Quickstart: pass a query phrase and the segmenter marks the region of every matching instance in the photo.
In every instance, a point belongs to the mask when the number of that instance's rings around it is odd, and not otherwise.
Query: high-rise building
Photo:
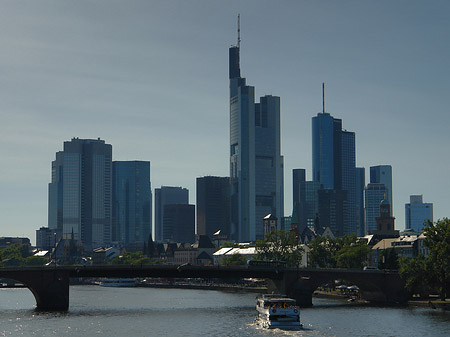
[[[283,158],[280,151],[280,98],[275,96],[265,96],[260,98],[260,103],[255,103],[254,87],[246,85],[246,80],[240,75],[240,44],[238,39],[238,44],[229,49],[230,110],[230,178],[231,210],[231,237],[238,241],[253,241],[264,236],[263,217],[268,214],[272,214],[281,220],[283,216]]]
[[[347,191],[332,189],[321,189],[318,191],[319,217],[319,223],[320,227],[329,227],[335,236],[340,236],[348,234],[344,232],[345,210],[347,209],[346,205],[347,201]]]
[[[410,203],[405,203],[405,229],[412,229],[416,232],[422,232],[423,227],[424,223],[428,220],[433,222],[433,203],[423,203],[423,195],[410,195]]]
[[[369,183],[365,189],[365,199],[364,197],[365,205],[365,235],[372,231],[377,231],[377,226],[376,219],[380,214],[380,205],[387,195],[388,190],[384,184],[380,183]],[[388,202],[387,196],[386,198],[387,202]]]
[[[183,204],[189,204],[189,193],[188,189],[180,187],[162,186],[160,188],[156,188],[155,191],[155,241],[162,242],[167,235],[164,234],[163,220],[164,216],[164,205]]]
[[[70,238],[73,232],[74,239],[80,239],[85,247],[90,248],[99,247],[111,242],[111,232],[112,200],[111,196],[112,174],[112,146],[103,140],[73,138],[71,141],[64,142],[64,150],[56,153],[56,159],[52,163],[52,179],[49,185],[49,228],[55,230],[64,238]]]
[[[113,226],[112,231],[113,241],[119,241],[125,244],[129,244],[137,242],[143,242],[147,241],[152,230],[152,221],[150,169],[150,161],[113,161]]]
[[[357,236],[365,236],[364,204],[364,200],[365,178],[365,168],[361,167],[357,167],[356,170],[356,212]]]
[[[195,206],[187,204],[164,204],[163,225],[163,241],[168,242],[172,242],[193,243],[195,240]]]
[[[320,183],[315,181],[305,181],[300,183],[300,205],[301,213],[297,215],[299,223],[298,229],[301,233],[305,227],[310,226],[308,227],[314,226],[317,217],[319,213],[319,197]]]
[[[358,217],[357,206],[357,183],[356,164],[355,141],[355,134],[356,133],[342,130],[341,133],[341,189],[347,193],[346,207],[344,211],[344,220],[343,233],[345,234],[358,233],[357,219]]]
[[[392,169],[391,165],[379,165],[370,167],[370,183],[383,184],[385,185],[387,190],[386,193],[386,199],[389,203],[391,207],[390,206],[391,217],[393,214],[393,201],[392,178]]]
[[[356,169],[355,133],[347,131],[342,129],[342,120],[332,117],[329,113],[325,112],[325,107],[323,107],[323,111],[312,118],[312,159],[313,181],[319,182],[321,190],[334,190],[337,192],[331,193],[323,193],[322,198],[319,198],[319,207],[321,215],[327,218],[319,218],[321,226],[330,226],[331,229],[335,228],[340,235],[353,233],[357,233],[357,192]],[[325,223],[331,219],[327,214],[334,214],[339,215],[333,223]],[[345,207],[342,209],[336,209],[325,211],[327,206],[340,207]],[[327,201],[326,205],[320,205],[320,200]],[[338,220],[342,214],[343,220]],[[342,228],[337,228],[334,226],[342,226]]]
[[[229,177],[221,177],[207,176],[197,178],[196,183],[196,191],[197,227],[197,234],[202,235],[206,235],[213,239],[213,234],[220,230],[222,235],[229,235],[230,217],[230,181]]]
[[[300,191],[301,189],[301,183],[304,183],[306,180],[306,170],[304,169],[293,169],[292,172],[292,176],[293,198],[293,212],[295,209],[297,216],[299,222],[300,220],[301,214],[305,213],[304,212],[302,208]]]

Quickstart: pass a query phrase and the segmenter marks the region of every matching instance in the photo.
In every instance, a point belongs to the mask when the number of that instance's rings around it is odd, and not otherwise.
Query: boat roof
[[[258,300],[261,300],[265,302],[296,302],[294,299],[286,297],[285,295],[275,294],[266,295],[268,294],[264,295]]]

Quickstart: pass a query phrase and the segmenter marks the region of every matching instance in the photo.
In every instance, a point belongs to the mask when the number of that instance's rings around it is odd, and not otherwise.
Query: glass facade
[[[152,210],[150,172],[150,161],[115,161],[113,164],[113,225],[112,230],[113,241],[117,241],[127,244],[147,241],[152,231]]]
[[[376,218],[380,216],[380,207],[381,201],[383,201],[388,190],[384,184],[376,183],[369,183],[366,188],[365,191],[365,234],[368,234],[372,231],[376,231],[377,229]]]
[[[384,184],[386,188],[386,197],[388,201],[391,206],[391,217],[393,214],[393,195],[392,190],[393,192],[392,185],[392,169],[391,165],[379,165],[370,167],[370,183]]]
[[[231,223],[230,230],[231,238],[237,241],[253,241],[264,236],[263,218],[268,214],[273,214],[280,220],[283,216],[283,159],[280,153],[280,97],[267,95],[261,98],[259,103],[255,103],[254,87],[246,85],[245,77],[241,79],[239,61],[239,46],[230,47],[230,66],[229,70],[230,82],[230,181]]]
[[[74,138],[70,141],[64,142],[64,150],[56,153],[56,159],[52,163],[52,180],[49,186],[49,228],[56,229],[59,237],[68,238],[73,234],[75,239],[81,239],[86,248],[96,248],[111,242],[111,218],[112,214],[111,195],[112,147],[101,140]]]
[[[425,222],[429,220],[429,221],[433,222],[433,203],[423,203],[423,195],[411,195],[410,198],[410,203],[405,204],[405,229],[412,229],[416,232],[421,233]]]
[[[334,128],[334,119],[329,113],[319,113],[317,116],[312,118],[312,159],[313,181],[319,181],[323,189],[331,189],[335,188],[335,153],[334,149],[335,145]]]

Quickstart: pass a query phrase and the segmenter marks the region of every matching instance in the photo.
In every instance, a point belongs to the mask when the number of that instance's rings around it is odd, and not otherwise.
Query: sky
[[[190,203],[195,204],[196,178],[207,175],[229,176],[229,113],[228,48],[237,42],[237,14],[241,16],[241,73],[254,88],[257,97],[269,94],[281,96],[281,126],[285,187],[285,216],[292,213],[292,168],[307,169],[307,179],[311,179],[311,118],[322,110],[322,82],[325,82],[326,111],[343,121],[343,128],[356,133],[357,166],[366,168],[366,184],[369,179],[369,166],[392,165],[394,210],[397,229],[404,229],[405,206],[411,194],[422,194],[425,202],[434,203],[434,220],[450,216],[450,111],[448,103],[450,88],[449,2],[404,0],[282,1],[253,0],[237,1],[203,0],[178,1],[54,0],[3,0],[0,6],[0,236],[26,236],[35,242],[35,230],[47,225],[48,187],[51,177],[51,164],[56,152],[63,150],[63,142],[74,138],[100,138],[113,145],[113,160],[151,160],[151,181],[153,189],[162,185],[187,187],[190,192]]]

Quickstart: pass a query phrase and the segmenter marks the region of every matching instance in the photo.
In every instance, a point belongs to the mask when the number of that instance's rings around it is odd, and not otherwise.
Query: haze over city
[[[370,165],[392,165],[394,210],[397,229],[404,229],[404,208],[411,194],[423,194],[425,202],[434,203],[434,220],[449,216],[450,118],[448,105],[450,48],[447,42],[449,30],[448,15],[450,4],[445,1],[342,1],[338,2],[326,1],[204,1],[61,1],[5,1],[0,4],[1,53],[0,128],[0,216],[1,236],[26,236],[34,241],[36,228],[47,225],[48,183],[55,154],[71,137],[102,139],[113,146],[113,160],[150,160],[152,189],[164,185],[187,187],[190,192],[190,202],[195,204],[195,178],[206,175],[229,176],[229,118],[228,47],[237,41],[237,13],[241,15],[241,70],[249,85],[255,86],[257,97],[267,94],[280,96],[282,152],[284,157],[285,215],[292,213],[292,168],[305,168],[311,180],[311,118],[322,110],[322,82],[326,83],[325,111],[342,120],[343,128],[356,133],[357,166],[366,168],[366,184]]]

